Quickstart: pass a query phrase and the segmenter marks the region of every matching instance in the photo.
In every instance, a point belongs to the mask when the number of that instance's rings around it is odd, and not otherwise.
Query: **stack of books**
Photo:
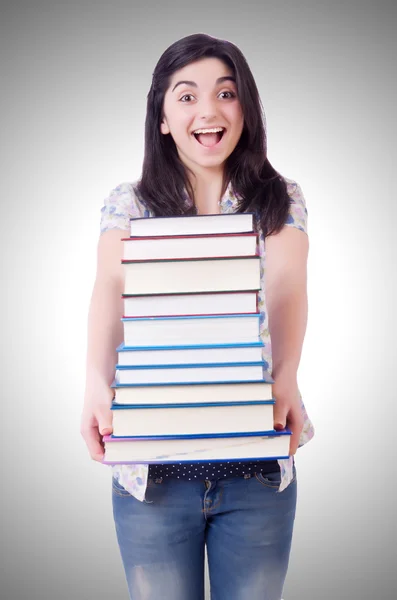
[[[112,435],[104,436],[105,453],[103,463],[108,464],[194,462],[232,460],[259,460],[288,458],[291,430],[274,431],[273,420],[272,376],[264,370],[258,308],[258,294],[260,287],[260,259],[252,213],[225,214],[131,219],[130,237],[123,239],[124,249],[122,263],[125,267],[124,309],[123,313],[124,341],[117,349],[118,361],[115,368]]]

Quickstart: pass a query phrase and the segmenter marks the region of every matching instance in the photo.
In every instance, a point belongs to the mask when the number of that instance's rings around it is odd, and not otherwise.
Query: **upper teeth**
[[[196,130],[193,132],[194,134],[203,133],[211,133],[222,132],[224,128],[220,127],[214,127],[216,128],[206,129],[200,129]]]

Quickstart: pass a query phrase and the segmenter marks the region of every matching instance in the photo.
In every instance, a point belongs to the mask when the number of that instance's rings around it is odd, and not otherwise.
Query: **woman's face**
[[[238,143],[243,129],[244,121],[242,110],[237,94],[237,90],[231,69],[222,61],[216,58],[204,58],[189,64],[174,73],[164,99],[163,110],[163,119],[161,123],[161,133],[165,135],[170,134],[175,142],[179,156],[182,162],[195,173],[210,169],[217,171],[223,169],[223,165]],[[204,133],[200,135],[193,135],[195,130],[223,128],[223,133]]]

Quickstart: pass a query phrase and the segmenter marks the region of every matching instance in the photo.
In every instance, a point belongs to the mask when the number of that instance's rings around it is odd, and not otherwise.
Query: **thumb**
[[[98,427],[99,432],[102,436],[105,435],[109,435],[113,432],[113,428],[112,423],[113,419],[112,412],[109,406],[100,406],[97,413]]]
[[[274,424],[274,429],[277,430],[281,430],[285,428],[286,426],[286,414],[287,412],[285,407],[281,405],[279,405],[276,400],[276,402],[274,406],[274,418],[273,416]]]

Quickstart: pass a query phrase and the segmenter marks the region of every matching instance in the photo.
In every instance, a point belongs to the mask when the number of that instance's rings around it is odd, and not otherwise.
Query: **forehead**
[[[194,81],[198,86],[203,85],[215,85],[217,79],[222,76],[233,75],[232,69],[224,62],[220,59],[211,57],[212,58],[204,58],[193,62],[180,69],[173,74],[171,78],[169,87],[171,90],[178,81],[185,80]]]

